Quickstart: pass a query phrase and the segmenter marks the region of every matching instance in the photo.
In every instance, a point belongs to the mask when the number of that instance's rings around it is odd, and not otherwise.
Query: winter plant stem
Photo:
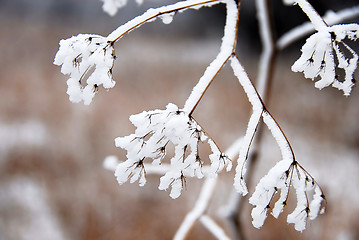
[[[183,1],[170,5],[154,9],[149,9],[143,14],[133,19],[125,24],[120,26],[109,35],[107,37],[108,41],[115,42],[121,38],[127,33],[139,27],[143,24],[152,20],[162,15],[170,13],[179,11],[183,11],[199,5],[209,4],[207,3],[223,2],[220,0],[206,0],[208,1],[200,0],[194,0],[190,1]]]
[[[292,29],[286,33],[281,36],[277,41],[276,45],[278,50],[282,50],[289,46],[296,41],[314,32],[316,30],[311,22],[307,22]],[[324,20],[329,26],[340,23],[353,18],[359,16],[359,6],[354,7],[341,10],[335,13],[331,11],[328,11],[323,17]]]
[[[213,194],[217,181],[217,176],[215,177],[207,177],[204,182],[200,193],[195,205],[191,211],[187,213],[187,214],[181,225],[177,231],[174,237],[174,240],[180,240],[185,239],[194,224],[204,213],[206,211]]]
[[[261,41],[263,47],[259,62],[257,84],[257,89],[260,96],[262,97],[263,101],[267,103],[270,97],[272,79],[277,49],[275,43],[273,35],[273,29],[272,22],[269,11],[269,6],[270,0],[256,0],[257,16],[259,24],[259,30]],[[239,217],[244,207],[244,202],[237,192],[233,192],[228,202],[235,202],[230,205],[233,209],[229,209],[227,220],[229,221],[229,225],[232,230],[231,232],[236,235],[234,239],[244,239],[244,234],[241,229]],[[258,157],[263,134],[262,133],[263,125],[258,118],[257,134],[253,133],[251,143],[253,140],[253,146],[250,151],[247,152],[248,159],[248,163],[246,179],[247,185],[251,186],[252,178],[254,170]]]
[[[323,28],[327,28],[328,26],[323,19],[313,7],[307,0],[296,0],[297,4],[301,7],[304,13],[306,13],[306,14],[312,23],[313,23],[314,27],[317,31]]]
[[[184,106],[183,111],[189,113],[190,116],[192,114],[202,98],[204,94],[218,73],[223,67],[230,57],[235,51],[235,48],[237,40],[237,32],[238,26],[239,12],[240,0],[237,5],[234,0],[225,0],[224,2],[226,6],[227,15],[226,20],[226,24],[224,30],[224,34],[219,54],[217,56],[211,63],[207,68],[204,74],[199,81],[192,91]]]
[[[207,210],[210,202],[212,198],[215,191],[215,187],[217,183],[218,177],[209,176],[211,177],[206,177],[201,189],[201,191],[193,208],[190,212],[188,212],[185,218],[176,233],[174,239],[179,240],[184,239],[186,237],[197,220],[201,220],[201,223],[205,225],[206,228],[212,227],[206,225],[210,221],[203,221],[202,218]],[[239,140],[233,143],[225,152],[228,157],[232,159],[238,154],[238,150],[241,143],[241,141]],[[225,234],[221,236],[226,236],[222,238],[217,239],[226,239],[227,236]],[[219,231],[214,232],[218,233]]]
[[[331,13],[324,20],[316,11],[307,0],[284,0],[288,4],[297,4],[310,19],[311,24],[305,24],[283,36],[278,42],[274,41],[269,8],[269,0],[256,0],[261,40],[263,48],[259,63],[257,87],[253,85],[242,65],[236,52],[240,6],[240,0],[184,0],[173,4],[149,10],[119,27],[106,37],[92,34],[81,34],[60,41],[60,47],[54,59],[54,64],[60,66],[62,74],[69,75],[67,92],[71,101],[89,105],[101,85],[104,89],[114,88],[115,82],[112,77],[112,71],[116,58],[114,44],[126,34],[148,22],[160,18],[166,25],[171,22],[175,14],[190,9],[198,9],[223,3],[226,7],[226,23],[219,53],[207,68],[202,76],[191,92],[182,109],[171,103],[167,105],[165,110],[146,111],[131,116],[130,120],[136,128],[135,133],[115,139],[115,145],[127,151],[127,161],[119,162],[111,156],[103,163],[106,168],[115,170],[115,175],[119,184],[138,181],[141,187],[146,183],[146,174],[161,174],[159,190],[171,189],[170,197],[175,198],[180,196],[186,183],[186,177],[204,178],[205,180],[193,209],[187,214],[173,239],[180,240],[186,238],[196,222],[202,223],[216,238],[225,240],[229,239],[223,228],[208,215],[208,207],[214,195],[218,178],[217,174],[224,169],[231,171],[233,158],[238,155],[234,184],[235,189],[244,196],[248,193],[253,174],[254,165],[258,156],[263,133],[261,120],[267,126],[280,149],[282,159],[259,181],[249,201],[254,207],[251,213],[253,227],[261,228],[270,212],[277,219],[286,205],[290,190],[294,187],[297,197],[297,206],[287,217],[287,222],[293,224],[297,231],[304,231],[308,219],[312,220],[324,212],[326,200],[322,189],[314,179],[296,160],[291,146],[286,136],[265,105],[269,100],[273,72],[277,49],[281,50],[300,37],[314,30],[318,31],[307,39],[301,50],[302,55],[292,66],[293,72],[303,72],[306,78],[318,80],[314,85],[320,89],[331,85],[349,95],[355,82],[354,73],[358,64],[358,54],[342,40],[359,40],[359,24],[348,24],[329,26],[331,22],[339,22],[344,18],[359,14],[358,8],[354,8],[340,15]],[[193,113],[211,84],[228,61],[230,66],[247,96],[252,108],[245,135],[237,140],[224,154],[215,142],[193,117]],[[243,201],[239,194],[232,194],[228,202],[225,216],[232,222],[232,231],[239,237],[244,238],[239,218]],[[200,143],[207,143],[212,151],[208,156],[209,164],[198,152]],[[168,142],[174,145],[174,154],[169,163],[161,164],[165,157]],[[103,0],[110,13],[109,6],[119,7],[111,0]],[[336,70],[344,70],[346,76],[342,76]],[[151,166],[147,163],[149,159],[153,159]]]

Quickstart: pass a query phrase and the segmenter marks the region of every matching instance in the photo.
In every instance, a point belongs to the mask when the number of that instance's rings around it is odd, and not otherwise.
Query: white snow
[[[127,161],[118,164],[115,174],[120,185],[128,181],[133,182],[139,179],[140,187],[146,183],[145,176],[146,172],[144,162],[148,159],[152,159],[154,165],[159,165],[167,154],[166,148],[168,144],[173,144],[175,148],[174,156],[170,160],[170,168],[160,180],[159,190],[165,190],[172,187],[170,195],[172,198],[176,198],[180,195],[185,183],[185,176],[201,178],[203,177],[202,165],[204,165],[204,161],[200,156],[198,152],[198,144],[207,141],[212,151],[209,157],[210,161],[210,170],[206,173],[210,175],[215,175],[225,167],[228,172],[231,167],[231,160],[219,150],[217,145],[210,139],[194,119],[189,117],[185,112],[181,110],[175,104],[169,103],[165,110],[154,110],[130,116],[130,120],[136,128],[135,133],[124,137],[119,137],[115,139],[115,145],[127,151]]]
[[[114,87],[115,82],[112,78],[112,70],[115,58],[113,43],[102,36],[89,34],[79,34],[68,39],[59,41],[60,47],[55,57],[54,62],[55,65],[61,66],[61,73],[71,76],[67,81],[68,88],[67,91],[70,101],[75,102],[84,101],[84,104],[89,105],[98,89],[102,84],[104,88],[108,89]]]
[[[277,41],[277,49],[282,50],[288,46],[295,41],[298,40],[307,35],[314,32],[314,27],[312,23],[310,22],[306,22],[292,29],[286,33],[281,36]],[[354,18],[354,17],[359,15],[359,6],[354,7],[341,10],[337,12],[334,12],[330,10],[326,12],[326,13],[323,17],[324,21],[330,26]]]
[[[301,50],[303,55],[293,64],[292,71],[297,72],[303,72],[305,77],[313,80],[317,80],[314,87],[321,89],[330,85],[338,89],[343,91],[346,96],[350,95],[351,90],[354,85],[354,73],[358,64],[358,55],[346,44],[342,40],[346,38],[353,40],[357,40],[359,36],[359,25],[355,24],[343,24],[324,28],[311,36],[307,39]],[[343,82],[339,80],[340,74],[336,72],[336,67],[344,70],[345,74]],[[350,54],[342,52],[345,48]]]
[[[227,13],[226,20],[226,24],[224,28],[224,37],[223,35],[220,51],[217,56],[206,69],[203,75],[197,84],[193,89],[184,106],[183,110],[189,113],[194,110],[194,109],[211,83],[214,78],[232,54],[235,40],[236,26],[237,18],[238,14],[237,11],[237,7],[234,1],[224,1],[226,4]]]

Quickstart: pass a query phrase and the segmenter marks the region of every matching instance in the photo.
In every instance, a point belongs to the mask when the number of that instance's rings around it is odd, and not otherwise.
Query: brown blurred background
[[[118,185],[112,173],[101,166],[106,155],[115,155],[124,160],[125,153],[114,146],[114,137],[127,135],[134,130],[127,117],[144,110],[163,109],[169,101],[182,106],[194,86],[219,49],[224,17],[223,6],[178,14],[171,25],[164,25],[159,21],[147,24],[131,33],[116,44],[117,59],[114,70],[115,88],[108,91],[101,89],[90,106],[70,103],[66,94],[66,77],[60,73],[60,68],[52,64],[60,39],[83,33],[109,34],[112,30],[144,11],[148,6],[158,6],[159,2],[149,1],[140,8],[132,1],[112,19],[102,12],[100,0],[60,0],[0,0],[0,240],[50,239],[54,240],[71,239],[75,240],[146,239],[170,239],[195,201],[203,181],[187,180],[187,189],[178,200],[171,200],[167,192],[157,190],[160,176],[149,176],[147,185],[141,189],[137,184]],[[313,83],[301,74],[290,72],[290,66],[300,54],[301,39],[297,45],[279,54],[276,66],[271,99],[267,106],[283,128],[292,144],[299,162],[312,174],[325,190],[328,201],[327,213],[309,224],[305,232],[297,233],[285,221],[285,214],[275,221],[271,216],[261,230],[251,227],[250,206],[248,202],[240,217],[247,239],[359,239],[359,126],[358,89],[354,88],[352,96],[346,98],[337,90],[330,88],[320,91],[314,88]],[[215,80],[194,115],[223,149],[244,133],[250,112],[250,106],[241,88],[227,66]],[[253,2],[243,0],[238,46],[242,61],[251,77],[255,80],[258,57],[260,51]],[[254,179],[255,183],[280,158],[279,150],[266,129],[261,154]],[[283,7],[280,1],[275,1],[277,35],[306,18],[294,7]],[[219,206],[225,204],[232,189],[233,173],[222,173],[218,185],[218,190],[210,208],[210,215],[226,226],[217,215]],[[187,239],[214,239],[198,222]],[[319,10],[324,12],[328,7],[340,9],[356,1],[343,1],[340,6],[330,5],[335,1],[317,1]],[[294,203],[287,208],[294,209]]]

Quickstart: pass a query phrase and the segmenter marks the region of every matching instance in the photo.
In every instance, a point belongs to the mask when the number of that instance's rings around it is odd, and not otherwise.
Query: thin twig
[[[211,218],[207,215],[202,215],[200,219],[200,221],[208,230],[210,232],[218,239],[221,240],[229,240],[231,239],[227,236],[222,227],[221,227]]]
[[[107,37],[108,41],[115,42],[120,39],[124,35],[129,32],[139,27],[143,24],[157,18],[162,15],[174,12],[187,10],[197,6],[209,4],[213,3],[217,4],[222,2],[222,0],[186,0],[188,1],[183,1],[170,5],[148,10],[143,14],[131,20],[125,24],[120,26],[109,35]]]
[[[223,35],[220,51],[215,59],[211,63],[207,68],[197,84],[193,89],[184,106],[183,111],[187,112],[191,116],[193,112],[199,103],[203,96],[215,77],[225,64],[228,60],[234,51],[235,43],[237,40],[237,36],[233,33],[236,33],[238,25],[238,21],[239,11],[237,5],[234,0],[225,0],[224,2],[226,6],[227,13],[226,18],[226,24],[224,30],[224,37]]]
[[[213,195],[217,181],[217,176],[211,177],[206,177],[202,187],[201,191],[198,197],[195,205],[191,211],[187,213],[187,214],[176,234],[174,239],[184,239],[187,235],[193,226],[196,221],[204,214],[208,207],[210,201]],[[238,154],[238,150],[241,143],[241,139],[236,140],[224,153],[230,158],[234,158]]]
[[[289,46],[296,41],[314,32],[315,32],[315,28],[311,22],[306,22],[292,29],[286,33],[281,36],[277,41],[276,45],[278,50],[282,50]],[[331,11],[327,12],[323,17],[324,21],[330,26],[336,24],[341,23],[349,19],[359,16],[359,6],[354,7],[341,10],[336,13],[335,13]]]

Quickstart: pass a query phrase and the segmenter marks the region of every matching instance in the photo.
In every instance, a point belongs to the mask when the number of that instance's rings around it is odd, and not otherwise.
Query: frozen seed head
[[[61,66],[61,72],[66,75],[70,75],[67,81],[68,90],[67,91],[70,101],[75,102],[84,102],[84,104],[89,105],[101,85],[106,89],[113,88],[115,84],[115,82],[112,77],[112,72],[114,61],[116,58],[114,48],[114,42],[109,41],[104,37],[98,35],[84,34],[79,34],[68,39],[60,41],[60,46],[54,60],[55,65]]]
[[[161,177],[159,189],[165,190],[171,187],[170,197],[176,198],[180,195],[183,189],[185,181],[185,177],[192,177],[201,178],[205,175],[202,170],[204,162],[199,152],[199,144],[207,142],[212,152],[209,156],[210,171],[206,174],[215,175],[225,167],[228,172],[231,167],[231,160],[219,150],[218,146],[206,134],[206,133],[192,117],[189,117],[187,113],[180,109],[176,105],[169,103],[165,110],[159,110],[147,111],[131,116],[130,120],[136,128],[135,133],[128,136],[115,138],[115,145],[127,151],[127,160],[119,164],[116,171],[116,175],[120,185],[130,179],[134,181],[138,179],[142,180],[141,184],[145,182],[145,176],[144,161],[151,159],[152,163],[156,165],[161,164],[167,154],[168,143],[174,146],[174,154],[170,160],[170,169],[165,175]]]

